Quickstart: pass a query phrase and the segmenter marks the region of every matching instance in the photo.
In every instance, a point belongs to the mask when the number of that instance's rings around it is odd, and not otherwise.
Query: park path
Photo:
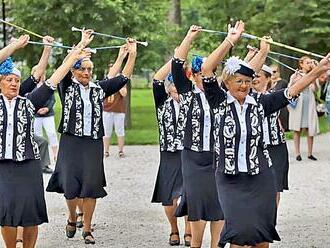
[[[158,146],[127,146],[126,151],[127,156],[124,160],[117,157],[114,148],[109,159],[105,159],[105,165],[108,184],[107,188],[108,196],[98,201],[94,222],[96,223],[94,235],[97,243],[92,247],[117,248],[134,247],[155,248],[169,247],[167,243],[169,231],[161,205],[150,204],[151,197],[158,166]],[[306,142],[303,138],[302,150],[303,161],[299,162],[295,161],[292,154],[293,148],[292,140],[289,142],[290,158],[290,191],[284,193],[278,215],[278,224],[277,228],[282,240],[270,246],[276,248],[326,248],[330,246],[330,139],[327,134],[316,137],[315,144],[315,155],[320,161],[314,162],[306,160]],[[41,226],[38,244],[38,248],[72,248],[85,247],[82,240],[80,231],[78,231],[75,238],[71,240],[65,238],[64,230],[66,219],[65,213],[66,209],[63,197],[53,193],[46,193],[46,198],[50,223]],[[209,247],[209,229],[206,229],[204,247]],[[50,176],[44,176],[46,183]]]

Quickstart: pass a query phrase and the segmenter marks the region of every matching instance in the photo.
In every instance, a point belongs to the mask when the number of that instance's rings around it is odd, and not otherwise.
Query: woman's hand
[[[240,20],[241,21],[237,21],[234,27],[230,27],[232,26],[229,24],[228,25],[228,34],[226,38],[230,40],[233,44],[237,43],[241,36],[244,31],[245,27],[245,23],[244,22]]]
[[[94,30],[90,29],[86,29],[88,30],[83,30],[81,33],[81,42],[84,47],[88,46],[93,39],[94,37],[93,32],[94,34]]]
[[[30,38],[29,35],[24,35],[20,36],[18,39],[14,39],[11,44],[15,47],[16,50],[24,47],[27,45]]]
[[[50,36],[47,36],[43,37],[43,43],[49,45],[55,44],[54,43],[54,38]],[[49,47],[48,45],[47,47]]]
[[[122,60],[127,56],[128,52],[128,44],[125,44],[124,46],[123,44],[119,50],[118,54],[118,58],[122,59]]]
[[[273,41],[271,37],[269,36],[263,36],[261,41],[260,42],[260,51],[262,51],[268,54],[270,50],[270,43],[268,43]]]
[[[315,68],[318,68],[319,70],[319,75],[320,75],[325,72],[329,70],[330,70],[330,53],[328,53],[325,58],[322,59]]]
[[[192,42],[195,38],[196,40],[196,38],[201,31],[202,27],[196,25],[192,25],[188,31],[186,37],[190,39]]]
[[[127,45],[128,53],[131,54],[136,54],[137,52],[137,45],[136,40],[132,38],[128,38],[127,41]]]

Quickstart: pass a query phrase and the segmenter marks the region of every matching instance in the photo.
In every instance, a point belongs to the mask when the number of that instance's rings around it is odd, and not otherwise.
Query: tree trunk
[[[169,14],[169,21],[173,23],[179,25],[177,26],[181,26],[181,0],[172,0],[172,5]]]

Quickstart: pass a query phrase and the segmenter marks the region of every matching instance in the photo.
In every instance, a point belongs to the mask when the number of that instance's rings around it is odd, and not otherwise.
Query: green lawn
[[[156,121],[155,110],[152,93],[152,89],[132,89],[131,107],[132,117],[132,128],[127,130],[126,131],[126,144],[134,145],[137,144],[158,144],[158,129]],[[59,122],[60,114],[61,109],[59,100],[58,95],[56,95],[55,116],[57,127]],[[328,128],[326,118],[322,117],[320,120],[320,129],[321,133],[327,132]],[[289,132],[285,134],[288,139],[292,139],[293,135],[292,132]],[[113,136],[113,142],[115,142],[115,138]]]

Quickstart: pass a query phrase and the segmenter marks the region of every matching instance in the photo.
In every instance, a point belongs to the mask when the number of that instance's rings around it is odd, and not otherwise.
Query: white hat
[[[272,67],[271,69],[269,66],[268,66],[264,64],[262,67],[262,70],[265,72],[269,73],[271,76],[273,73]]]

